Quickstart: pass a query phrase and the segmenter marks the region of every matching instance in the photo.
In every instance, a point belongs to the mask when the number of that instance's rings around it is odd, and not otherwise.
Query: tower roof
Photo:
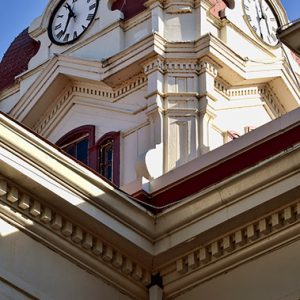
[[[126,20],[129,19],[141,12],[145,10],[146,8],[144,4],[148,1],[144,0],[142,0],[128,1],[129,2],[122,0],[117,0],[113,3],[112,8],[112,10],[119,10],[123,12],[125,21]]]
[[[15,81],[15,77],[28,69],[28,64],[31,58],[36,54],[39,49],[40,44],[31,38],[28,33],[28,28],[26,28],[16,37],[7,50],[4,55],[0,64],[0,91],[13,85]]]

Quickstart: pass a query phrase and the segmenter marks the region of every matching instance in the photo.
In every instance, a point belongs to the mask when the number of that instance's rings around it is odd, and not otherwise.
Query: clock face
[[[278,41],[276,33],[279,26],[277,19],[271,6],[266,0],[243,0],[243,4],[246,20],[247,18],[248,23],[257,36],[261,39],[267,44],[271,46],[276,46],[278,43]]]
[[[87,29],[93,20],[95,16],[97,9],[99,0],[62,0],[55,9],[51,16],[48,28],[48,33],[51,40],[53,43],[60,45],[71,43],[78,39]]]

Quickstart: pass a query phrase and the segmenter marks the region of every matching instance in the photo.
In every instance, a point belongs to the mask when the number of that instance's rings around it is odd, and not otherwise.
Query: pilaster
[[[209,107],[209,102],[214,100],[213,94],[214,92],[218,66],[213,61],[206,57],[198,61],[189,59],[164,59],[159,56],[144,64],[144,72],[148,79],[147,111],[146,111],[150,125],[151,149],[144,155],[145,169],[147,172],[142,176],[148,179],[155,178],[205,153],[210,149],[209,138],[213,120],[215,116],[213,111]]]
[[[213,94],[214,92],[215,80],[218,74],[218,66],[210,59],[205,57],[199,61],[199,106],[198,123],[199,149],[199,155],[203,154],[209,151],[210,147],[209,143],[209,139],[212,122],[215,116],[213,112],[209,111],[209,102],[214,100]]]

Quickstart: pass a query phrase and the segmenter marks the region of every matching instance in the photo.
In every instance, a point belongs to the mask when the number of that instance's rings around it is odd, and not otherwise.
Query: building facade
[[[299,183],[299,143],[300,109],[299,66],[290,50],[278,42],[276,33],[278,28],[287,23],[287,17],[280,0],[244,0],[240,1],[194,0],[167,1],[163,0],[116,1],[108,0],[50,0],[42,15],[17,37],[5,54],[0,65],[0,144],[0,196],[1,238],[4,246],[0,254],[3,259],[0,294],[9,299],[176,299],[299,299],[299,226],[300,204],[298,195]]]

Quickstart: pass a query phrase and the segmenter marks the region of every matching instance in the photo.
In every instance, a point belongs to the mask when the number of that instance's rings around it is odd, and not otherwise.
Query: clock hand
[[[255,0],[255,5],[257,12],[257,14],[260,21],[262,18],[262,13],[261,4],[260,0]]]
[[[70,17],[74,17],[75,18],[76,17],[71,7],[68,3],[67,3],[63,6],[69,10],[69,15]]]
[[[257,13],[257,21],[259,29],[259,33],[261,37],[262,39],[263,37],[261,25],[262,14],[260,8],[257,4],[257,0],[255,0],[255,6]]]
[[[262,5],[262,0],[258,0],[259,2],[259,4],[261,12],[261,21],[263,18],[267,31],[267,33],[270,37],[270,32],[269,25],[267,21],[267,16],[263,10]]]
[[[68,19],[67,19],[65,27],[63,31],[63,34],[65,34],[71,18],[70,12],[68,15]]]
[[[63,34],[65,34],[71,18],[74,17],[74,18],[76,17],[71,7],[68,3],[67,3],[63,6],[69,10],[68,17],[66,23],[65,28],[63,32]]]

